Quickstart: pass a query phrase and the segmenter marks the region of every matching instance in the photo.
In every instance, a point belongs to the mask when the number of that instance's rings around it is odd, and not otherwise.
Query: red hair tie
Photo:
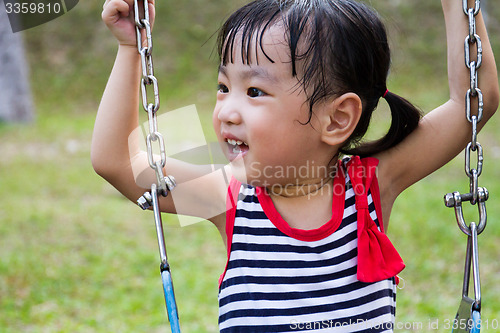
[[[385,92],[382,96],[382,98],[384,98],[385,99],[389,91],[387,88]]]

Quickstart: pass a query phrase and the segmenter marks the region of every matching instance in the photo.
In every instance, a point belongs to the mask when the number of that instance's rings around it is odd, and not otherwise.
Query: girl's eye
[[[218,90],[218,92],[223,93],[228,93],[229,91],[228,87],[226,85],[222,84],[218,84],[217,88]]]
[[[247,90],[247,95],[252,98],[259,97],[261,97],[267,94],[261,90],[257,88],[252,87]]]

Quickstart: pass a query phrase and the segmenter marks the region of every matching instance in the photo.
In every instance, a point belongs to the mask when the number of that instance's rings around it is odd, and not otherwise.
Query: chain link
[[[468,17],[469,9],[472,9],[474,17],[477,15],[480,9],[480,0],[475,0],[475,4],[474,8],[469,8],[468,5],[468,1],[466,0],[462,0],[463,6],[463,10],[466,16],[467,15]]]
[[[464,41],[465,64],[470,73],[470,86],[466,93],[465,100],[465,108],[466,118],[471,125],[471,130],[472,134],[470,142],[465,150],[465,172],[469,180],[469,186],[470,192],[466,194],[460,194],[459,192],[449,193],[445,196],[445,204],[449,207],[454,207],[458,224],[461,230],[469,236],[471,235],[470,228],[465,221],[461,205],[463,201],[469,201],[472,205],[479,204],[479,223],[477,227],[478,234],[482,232],[486,226],[487,216],[485,203],[488,198],[488,192],[486,188],[479,187],[479,178],[482,172],[484,160],[483,149],[477,139],[478,135],[478,124],[482,121],[483,115],[483,95],[478,85],[478,71],[482,63],[482,44],[480,36],[476,32],[476,17],[480,10],[480,0],[475,0],[473,8],[469,8],[467,0],[462,0],[463,6],[463,10],[469,22],[469,32]],[[476,166],[472,167],[471,156],[474,151],[476,158]],[[475,106],[476,114],[473,114],[473,103]],[[474,49],[477,51],[473,54]]]

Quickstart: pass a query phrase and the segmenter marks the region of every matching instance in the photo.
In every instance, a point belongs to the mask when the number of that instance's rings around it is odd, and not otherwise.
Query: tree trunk
[[[20,33],[13,33],[9,21],[4,4],[0,4],[0,122],[28,122],[33,120],[34,116],[33,105],[29,82],[28,65],[26,61],[22,39]]]

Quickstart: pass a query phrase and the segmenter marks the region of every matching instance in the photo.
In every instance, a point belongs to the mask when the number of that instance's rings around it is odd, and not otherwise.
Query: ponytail
[[[389,105],[392,118],[390,127],[386,135],[378,140],[362,143],[360,141],[364,131],[360,128],[367,128],[371,117],[371,113],[363,118],[363,114],[355,130],[348,141],[348,146],[340,149],[340,152],[347,155],[357,155],[361,157],[371,156],[391,148],[403,141],[408,135],[416,129],[422,116],[422,112],[407,100],[400,96],[387,90],[384,97]]]

